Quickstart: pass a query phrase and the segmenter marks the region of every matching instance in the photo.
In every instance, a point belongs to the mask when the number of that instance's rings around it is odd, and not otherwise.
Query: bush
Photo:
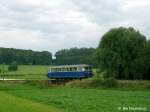
[[[17,71],[18,70],[18,66],[16,62],[11,63],[8,67],[8,71]]]
[[[74,81],[69,81],[69,82],[65,84],[65,86],[70,87],[75,87],[88,88],[88,86],[90,82],[89,80],[72,80]]]
[[[103,79],[97,78],[93,80],[92,80],[89,85],[89,87],[98,88],[103,86]]]
[[[108,79],[104,79],[103,82],[103,86],[105,87],[109,87],[109,88],[113,87],[117,87],[118,85],[118,83],[116,79],[114,78],[106,78]]]

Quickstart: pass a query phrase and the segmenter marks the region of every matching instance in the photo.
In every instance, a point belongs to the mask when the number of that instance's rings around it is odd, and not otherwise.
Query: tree
[[[145,36],[143,35],[138,31],[130,27],[128,28],[121,27],[119,28],[114,28],[112,29],[103,36],[97,49],[96,54],[96,58],[100,69],[107,75],[104,76],[109,77],[115,77],[119,79],[140,79],[143,78],[133,72],[136,70],[134,70],[139,62],[137,60],[141,55],[142,49],[144,49],[144,47],[146,40]]]
[[[146,80],[150,79],[150,40],[148,40],[145,44],[145,45],[141,52],[140,57],[136,59],[134,64],[133,65],[133,69],[134,67],[133,72],[137,75],[139,76],[137,77],[142,77],[142,79],[146,79]]]
[[[10,64],[8,68],[8,71],[17,71],[18,70],[18,66],[16,62],[14,62]]]
[[[150,41],[149,39],[146,43],[146,44],[145,48],[143,52],[143,57],[145,58],[143,58],[145,63],[143,67],[144,69],[145,67],[144,72],[144,78],[146,79],[150,79]]]

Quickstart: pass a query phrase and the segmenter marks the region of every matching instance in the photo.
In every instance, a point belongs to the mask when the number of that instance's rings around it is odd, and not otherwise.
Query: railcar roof
[[[91,65],[81,64],[79,65],[64,65],[52,66],[48,67],[51,68],[67,68],[72,67],[70,68],[75,67],[87,67]]]

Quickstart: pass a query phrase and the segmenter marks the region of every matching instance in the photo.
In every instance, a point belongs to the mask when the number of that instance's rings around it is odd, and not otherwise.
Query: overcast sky
[[[150,0],[0,0],[0,47],[10,47],[24,49],[31,49],[40,51],[47,50],[54,53],[58,50],[65,48],[78,47],[97,47],[100,39],[103,34],[113,27],[126,26],[132,26],[139,30],[148,37],[150,37]]]

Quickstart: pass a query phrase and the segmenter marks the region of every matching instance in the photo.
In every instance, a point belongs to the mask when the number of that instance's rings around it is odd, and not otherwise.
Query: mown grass
[[[10,84],[2,84],[4,83],[0,84],[0,91],[4,91],[14,96],[20,97],[21,98],[30,100],[38,102],[55,107],[60,108],[66,112],[122,112],[122,110],[118,110],[118,107],[142,107],[147,109],[147,112],[150,111],[150,91],[148,90],[132,90],[124,91],[126,90],[106,89],[87,89],[64,87],[59,87],[41,88],[43,89],[33,86],[26,85]],[[140,111],[132,111],[135,112],[143,112],[142,110]],[[131,112],[131,110],[130,110],[126,112]]]
[[[0,90],[0,112],[20,112],[18,111],[25,112],[62,112],[62,110],[57,109],[48,105],[43,104],[38,102],[36,102],[29,100],[24,99],[14,96],[11,95],[4,92],[1,92]]]
[[[20,79],[35,80],[43,80],[48,79],[46,75],[48,71],[48,66],[40,65],[20,65],[18,66],[18,70],[16,71],[8,71],[8,65],[6,65],[4,66],[5,72],[4,77],[8,79]],[[3,67],[1,66],[3,65],[0,65],[1,71]],[[2,79],[2,75],[3,75],[1,72],[1,77]]]

